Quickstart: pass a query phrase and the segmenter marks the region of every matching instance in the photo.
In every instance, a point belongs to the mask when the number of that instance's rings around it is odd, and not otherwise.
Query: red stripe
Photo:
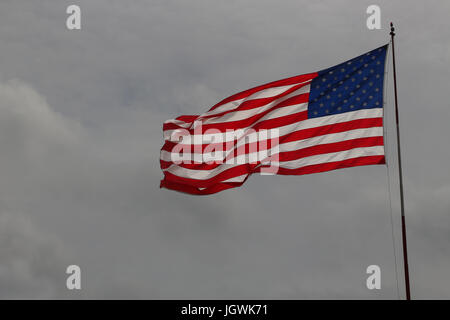
[[[222,105],[229,102],[236,100],[242,99],[247,97],[254,93],[268,88],[281,86],[290,85],[297,83],[304,82],[313,79],[318,76],[318,73],[309,73],[311,74],[300,75],[288,78],[275,81],[262,85],[258,86],[236,94],[224,99],[212,107],[210,110],[213,110]]]
[[[266,129],[277,128],[286,125],[305,120],[308,118],[308,111],[302,111],[300,112],[291,114],[284,116],[271,119],[263,120],[255,124],[251,124],[256,122],[264,116],[268,112],[261,113],[249,118],[241,120],[228,122],[209,124],[202,124],[201,133],[200,128],[196,128],[198,132],[195,132],[195,129],[187,129],[179,127],[182,131],[184,135],[204,134],[206,130],[216,130],[219,132],[224,133],[228,130],[235,130],[249,128],[256,129]]]
[[[316,155],[336,152],[343,151],[355,148],[378,146],[383,146],[383,136],[376,136],[374,137],[368,137],[352,139],[343,141],[317,145],[301,149],[291,151],[287,151],[279,153],[279,161],[281,162],[295,160],[302,158]],[[212,170],[222,165],[222,163],[183,163],[177,164],[177,166],[193,170]],[[161,169],[167,169],[174,162],[160,160]],[[232,153],[228,159],[235,157]],[[263,159],[259,159],[258,164]],[[262,151],[260,148],[258,151]]]
[[[368,156],[349,159],[339,161],[320,164],[311,165],[299,168],[293,169],[279,168],[277,174],[282,175],[300,175],[316,173],[334,170],[338,169],[351,167],[368,165],[385,164],[385,155],[378,155],[376,156]],[[262,169],[258,168],[255,172],[259,172]]]
[[[186,122],[193,122],[197,117],[198,119],[199,115],[183,115],[178,117],[175,119],[181,121]]]
[[[383,119],[380,117],[377,118],[369,118],[359,119],[327,125],[300,130],[285,135],[280,138],[280,143],[284,143],[299,140],[301,140],[317,136],[328,134],[343,132],[351,130],[358,129],[376,127],[383,127]]]
[[[302,103],[305,103],[309,101],[309,93],[310,92],[294,96],[287,99],[277,104],[277,108],[279,108],[294,105]]]
[[[280,144],[300,140],[306,139],[327,134],[338,133],[351,130],[375,127],[383,127],[383,118],[366,118],[364,119],[360,119],[311,128],[291,132],[283,136],[279,137]],[[172,153],[173,148],[177,145],[181,148],[185,147],[185,150],[191,150],[190,153],[195,153],[191,145],[187,144],[181,144],[167,140],[161,149]],[[222,150],[228,151],[233,148],[234,144],[229,146],[225,143],[212,143],[210,144],[206,143],[202,145],[202,153],[208,145],[212,148],[222,146]],[[290,118],[286,123],[292,123],[300,121],[306,114],[299,113],[297,114],[290,115],[280,118]],[[255,130],[260,130],[259,124],[251,128]],[[277,124],[274,120],[271,124]],[[264,124],[263,128],[268,125]],[[275,128],[274,126],[269,128]]]
[[[241,186],[246,180],[242,182],[219,183],[208,188],[201,190],[195,187],[188,185],[171,182],[172,181],[162,180],[159,188],[165,188],[186,193],[190,194],[199,195],[207,195],[217,193],[224,190]]]
[[[196,162],[194,164],[194,159],[191,159],[191,163],[186,163],[186,161],[181,163],[177,163],[178,166],[189,169],[204,170],[208,170],[213,169],[219,166],[229,160],[233,158],[237,155],[241,155],[250,153],[250,147],[253,146],[251,150],[261,151],[265,150],[269,150],[277,145],[275,139],[267,139],[265,143],[258,146],[259,142],[255,142],[244,144],[238,147],[232,152],[229,153],[225,159],[221,159],[221,163],[214,163],[216,161],[203,162],[200,163]],[[175,162],[171,161],[167,161],[160,159],[160,165],[163,170],[169,167]],[[235,145],[233,142],[233,146],[228,149],[232,150]],[[209,164],[209,162],[214,162],[212,163]]]
[[[236,129],[246,127],[276,109],[296,104],[305,103],[309,101],[309,93],[305,93],[287,99],[282,101],[263,112],[258,113],[251,117],[241,120],[218,123],[202,124],[203,130],[214,129],[225,130],[231,128]],[[197,117],[198,121],[202,121],[204,119],[208,119],[217,118],[218,121],[221,116],[229,113],[239,111],[247,110],[263,106],[277,99],[278,97],[274,98],[270,98],[258,99],[244,102],[236,109],[226,111],[217,115],[213,115],[204,117]],[[192,134],[194,134],[192,127],[194,123],[193,121],[188,129],[177,124],[168,122],[163,124],[163,131],[180,129],[187,130]],[[285,93],[282,95],[286,95],[289,93]]]
[[[300,175],[316,173],[351,167],[368,165],[385,164],[385,156],[366,156],[368,157],[363,157],[348,159],[342,161],[332,162],[322,164],[312,165],[296,169],[289,169],[279,168],[277,174],[286,175]],[[241,186],[245,181],[237,183],[219,183],[202,190],[190,184],[182,184],[165,179],[161,181],[160,187],[175,190],[186,193],[198,195],[204,195],[216,193],[227,189]],[[262,169],[258,168],[255,172],[258,172]]]
[[[280,104],[280,107],[295,104],[295,100],[301,103],[308,102],[309,97],[309,93],[300,94],[290,98],[283,100],[282,98],[300,89],[306,85],[309,85],[309,83],[305,84],[300,84],[289,89],[275,96],[264,98],[254,99],[242,102],[237,108],[226,110],[222,112],[216,114],[201,116],[193,116],[179,117],[175,120],[181,120],[192,125],[195,120],[199,121],[204,119],[217,118],[233,112],[253,109],[261,107],[274,102],[279,99],[282,101],[276,103],[273,109]],[[167,130],[184,129],[185,127],[180,126],[175,123],[168,122],[163,124],[163,131]]]
[[[293,87],[275,96],[264,98],[260,98],[244,101],[235,109],[226,110],[222,112],[215,114],[210,115],[202,116],[202,119],[218,118],[226,114],[238,111],[249,110],[257,108],[262,107],[270,103],[274,103],[275,101],[275,106],[279,107],[284,106],[295,104],[296,103],[290,103],[291,99],[295,98],[302,103],[304,102],[308,102],[309,96],[309,92],[299,94],[289,98],[285,100],[281,99],[288,95],[300,89],[306,85],[309,85],[309,83],[305,84],[301,84]],[[285,101],[288,101],[288,103],[284,105]],[[278,102],[275,100],[283,100]]]
[[[259,162],[255,164],[248,163],[235,165],[231,164],[223,164],[220,166],[225,166],[229,167],[229,168],[215,175],[210,178],[201,180],[199,179],[189,178],[178,176],[167,171],[164,171],[165,179],[175,182],[180,183],[192,185],[197,187],[204,188],[209,187],[217,183],[245,174],[250,174],[254,172],[259,172],[260,163]],[[277,168],[277,170],[281,170],[283,168]]]
[[[383,136],[377,136],[375,137],[369,137],[359,138],[343,141],[325,144],[316,145],[302,149],[292,151],[284,152],[279,153],[279,162],[289,161],[311,156],[322,154],[337,152],[357,148],[377,146],[383,146]]]
[[[246,174],[252,173],[259,164],[243,164],[239,165],[234,165],[227,169],[208,179],[201,180],[190,178],[181,177],[164,170],[165,180],[171,181],[177,183],[186,184],[197,187],[201,188],[205,188],[213,186],[213,185],[238,176]],[[225,163],[221,166],[227,166]]]

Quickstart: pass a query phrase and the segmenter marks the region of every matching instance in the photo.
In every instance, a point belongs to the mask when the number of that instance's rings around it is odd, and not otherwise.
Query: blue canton
[[[383,108],[383,88],[385,61],[387,49],[387,44],[367,53],[335,66],[318,72],[318,77],[314,78],[311,85],[308,108],[308,118],[320,117],[364,109],[379,108]]]

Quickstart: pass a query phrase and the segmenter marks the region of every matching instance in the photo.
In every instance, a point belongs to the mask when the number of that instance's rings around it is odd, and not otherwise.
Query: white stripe
[[[313,146],[344,141],[351,140],[359,138],[374,137],[383,136],[383,127],[370,127],[372,128],[356,129],[338,133],[329,134],[291,142],[280,144],[280,152],[285,152],[303,149]]]
[[[278,127],[280,137],[290,133],[301,130],[323,126],[331,124],[340,123],[355,120],[369,118],[378,118],[383,116],[383,108],[373,108],[371,109],[365,109],[333,115],[308,119],[284,126]],[[233,132],[209,133],[201,135],[191,135],[186,131],[181,129],[169,130],[164,131],[164,139],[170,141],[179,142],[179,134],[185,133],[182,144],[193,144],[205,142],[203,143],[209,143],[212,141],[217,142],[225,142],[234,141],[236,138],[241,139],[247,134],[247,129],[251,129],[251,125],[250,127],[240,129]],[[252,124],[253,126],[260,121],[268,120],[266,119],[261,119]],[[254,129],[249,131],[254,132]]]
[[[292,88],[298,84],[292,84],[290,85],[281,86],[275,87],[267,88],[260,91],[256,92],[248,97],[247,100],[251,100],[258,99],[267,98],[271,97],[276,96]]]
[[[325,163],[345,160],[355,158],[367,156],[371,156],[384,155],[384,146],[375,146],[373,147],[366,147],[358,148],[332,153],[317,155],[309,157],[280,163],[280,168],[294,169],[299,168],[306,166]],[[276,165],[276,163],[272,162],[272,165]]]
[[[376,146],[374,147],[368,147],[349,149],[349,150],[312,156],[290,161],[280,162],[272,161],[270,165],[275,166],[279,165],[280,168],[294,169],[310,165],[339,161],[365,156],[384,155],[384,146]],[[179,177],[181,177],[199,180],[207,180],[231,168],[238,166],[240,165],[236,165],[225,164],[210,170],[199,170],[189,169],[177,166],[172,166],[164,170],[165,172],[169,172]]]
[[[310,85],[307,85],[285,96],[275,100],[260,107],[255,108],[246,110],[238,110],[219,116],[211,118],[203,119],[202,124],[222,123],[241,120],[249,118],[257,114],[264,112],[288,99],[292,98],[292,97],[307,93],[310,91]],[[198,118],[199,122],[202,118],[202,116]],[[283,108],[288,108],[286,107],[280,107]]]
[[[309,79],[309,80],[301,82],[286,86],[267,88],[257,92],[245,98],[232,101],[220,106],[215,109],[202,114],[202,116],[208,116],[226,111],[236,109],[242,102],[255,99],[257,98],[261,98],[261,96],[256,96],[260,93],[262,93],[262,96],[266,98],[270,97],[275,96],[284,92],[297,85],[310,83],[313,79]],[[280,88],[284,88],[284,90],[280,90]]]
[[[253,152],[250,152],[245,155],[249,159],[261,159],[267,154],[272,154],[299,150],[313,146],[350,140],[361,138],[383,136],[383,127],[372,127],[370,128],[366,128],[350,130],[343,132],[328,134],[300,140],[282,143],[277,146],[273,147],[269,150]],[[177,161],[180,156],[176,153],[172,153],[162,149],[161,154],[161,160],[169,162]],[[230,154],[237,153],[235,151],[238,147],[243,145],[243,143],[238,143],[231,149],[227,151],[225,149],[226,155],[220,160],[224,161]],[[213,151],[208,153],[203,153],[203,159],[212,159],[214,155]],[[248,139],[240,140],[246,143],[252,142],[257,142],[257,136],[253,134],[251,140],[244,141]],[[235,157],[226,160],[229,163],[243,163]],[[193,159],[193,153],[184,153],[185,159]],[[240,159],[244,156],[240,155]],[[258,143],[262,143],[259,140]]]
[[[164,124],[168,124],[170,123],[174,124],[187,128],[190,126],[191,122],[187,122],[180,120],[174,119],[171,119],[164,121]]]
[[[292,92],[285,96],[279,98],[259,107],[246,110],[235,110],[225,114],[205,119],[205,114],[200,116],[193,122],[184,122],[180,120],[172,119],[174,120],[168,120],[164,123],[172,123],[184,128],[189,129],[193,129],[195,125],[199,125],[219,123],[223,123],[235,121],[242,120],[249,118],[260,113],[264,112],[290,98],[304,94],[310,92],[310,85],[306,85]]]
[[[310,82],[313,80],[307,80],[307,81],[296,83],[291,85],[275,87],[264,89],[260,91],[254,93],[248,97],[232,101],[220,106],[216,109],[205,112],[199,117],[205,117],[236,109],[238,108],[240,104],[246,101],[257,99],[273,97],[278,95],[298,85],[303,83],[305,84]],[[181,120],[173,119],[169,119],[163,123],[173,123],[185,128],[189,128],[192,124],[191,122],[186,122]],[[310,84],[302,87],[295,91],[298,94],[306,93],[310,91]],[[295,94],[291,93],[285,97],[275,100],[276,101],[280,102],[288,98],[297,95]]]

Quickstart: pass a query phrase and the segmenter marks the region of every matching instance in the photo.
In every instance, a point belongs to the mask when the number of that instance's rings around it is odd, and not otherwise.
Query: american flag
[[[292,77],[265,84],[233,95],[223,100],[201,115],[185,115],[165,122],[163,126],[165,142],[161,150],[160,163],[164,176],[160,186],[165,188],[196,195],[212,194],[227,189],[241,186],[253,173],[269,172],[284,175],[299,175],[315,173],[350,167],[385,163],[383,136],[383,96],[385,63],[388,44],[322,71]],[[248,139],[256,136],[256,140]]]

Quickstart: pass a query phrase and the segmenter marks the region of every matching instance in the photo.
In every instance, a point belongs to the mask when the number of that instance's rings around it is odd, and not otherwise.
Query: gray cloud
[[[28,217],[19,214],[3,213],[0,216],[0,254],[2,261],[0,268],[0,299],[37,299],[46,299],[56,297],[64,298],[65,294],[64,288],[65,282],[64,266],[65,262],[63,258],[64,254],[59,242],[55,239],[40,232],[35,228]]]

